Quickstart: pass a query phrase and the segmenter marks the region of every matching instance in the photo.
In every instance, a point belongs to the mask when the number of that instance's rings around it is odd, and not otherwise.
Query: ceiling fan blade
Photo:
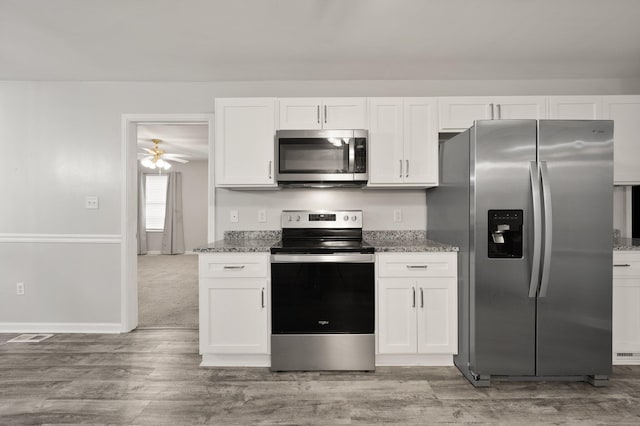
[[[162,155],[164,156],[181,157],[189,157],[189,155],[185,154],[178,154],[170,153],[166,153]]]
[[[167,158],[168,161],[173,161],[184,164],[189,162],[190,161],[178,158]]]
[[[155,154],[156,153],[152,150],[148,148],[143,147],[141,148],[151,154]]]

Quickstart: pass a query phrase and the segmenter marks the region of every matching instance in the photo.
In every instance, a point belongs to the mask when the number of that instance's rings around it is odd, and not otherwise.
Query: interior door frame
[[[208,125],[208,144],[209,148],[208,171],[208,229],[207,236],[208,242],[213,242],[215,238],[215,220],[214,149],[214,114],[210,113],[178,114],[123,114],[121,120],[121,162],[122,166],[121,185],[121,262],[121,319],[120,332],[128,332],[136,328],[138,324],[137,259],[137,124],[190,123],[202,123]]]

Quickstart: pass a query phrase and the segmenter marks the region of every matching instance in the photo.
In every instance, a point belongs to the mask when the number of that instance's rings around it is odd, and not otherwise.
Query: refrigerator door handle
[[[552,233],[553,229],[552,222],[552,215],[551,192],[547,164],[545,161],[540,161],[540,169],[542,181],[544,212],[544,251],[542,275],[539,297],[545,297],[549,286],[549,279],[551,258],[552,238]]]
[[[541,188],[539,170],[537,162],[533,161],[530,164],[530,175],[532,192],[533,210],[533,219],[534,223],[533,232],[533,247],[532,264],[531,277],[528,298],[535,298],[537,293],[540,276],[540,265],[541,251],[542,229]]]

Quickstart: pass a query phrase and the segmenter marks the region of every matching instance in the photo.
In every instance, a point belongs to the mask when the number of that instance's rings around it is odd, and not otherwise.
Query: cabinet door
[[[327,98],[323,100],[322,113],[323,121],[321,126],[325,129],[367,129],[366,118],[366,98]]]
[[[370,185],[402,183],[404,179],[403,138],[403,98],[369,98],[370,125],[369,132],[369,181]]]
[[[546,106],[546,97],[526,96],[522,97],[514,96],[508,96],[506,97],[497,97],[493,99],[493,115],[494,119],[547,119]]]
[[[290,129],[321,129],[323,120],[322,111],[321,99],[317,98],[279,98],[279,129],[285,130]]]
[[[613,321],[612,325],[613,339],[613,348],[614,356],[618,353],[627,353],[640,354],[640,277],[626,278],[614,277],[613,286]]]
[[[379,353],[394,354],[392,353],[415,354],[417,350],[416,313],[417,295],[416,280],[397,278],[378,279],[378,323],[377,332]]]
[[[605,96],[603,99],[603,119],[614,119],[614,183],[621,185],[633,185],[640,184],[640,96]]]
[[[463,131],[473,125],[474,120],[487,119],[492,119],[492,98],[486,97],[443,97],[438,99],[439,111],[439,129],[443,132],[454,132]]]
[[[421,184],[435,186],[438,182],[438,137],[437,114],[437,102],[435,98],[410,98],[404,100],[404,175],[404,184]]]
[[[549,98],[549,119],[588,120],[600,119],[602,116],[602,98],[598,96],[553,96]]]
[[[455,278],[443,278],[424,278],[418,281],[417,339],[418,353],[442,353],[453,354],[457,353],[457,295]]]
[[[200,278],[200,349],[202,353],[232,354],[263,354],[268,353],[268,339],[269,335],[268,322],[268,316],[267,279],[232,278],[223,280],[219,279]]]
[[[215,99],[215,168],[216,186],[275,186],[274,169],[275,104],[274,98],[240,98],[236,99]]]

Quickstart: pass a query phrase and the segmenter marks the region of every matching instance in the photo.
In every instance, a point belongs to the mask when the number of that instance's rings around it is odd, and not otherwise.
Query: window
[[[164,231],[164,226],[168,175],[145,175],[145,211],[146,231]]]

